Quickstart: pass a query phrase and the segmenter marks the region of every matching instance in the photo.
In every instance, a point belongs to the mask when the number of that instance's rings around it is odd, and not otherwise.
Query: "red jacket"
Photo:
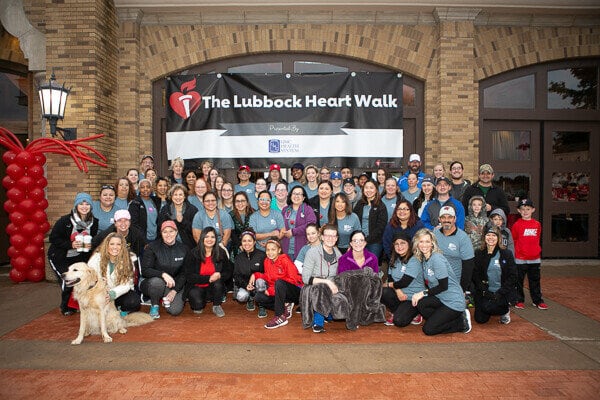
[[[278,279],[282,279],[287,282],[300,287],[303,286],[302,278],[294,264],[287,254],[280,254],[275,261],[265,257],[264,264],[264,273],[256,272],[252,275],[257,279],[263,278],[268,284],[267,292],[269,296],[275,296],[275,283]]]
[[[515,247],[515,259],[526,260],[535,260],[540,258],[542,250],[540,244],[542,229],[541,225],[537,220],[533,219],[528,220],[518,219],[513,225],[511,229]]]

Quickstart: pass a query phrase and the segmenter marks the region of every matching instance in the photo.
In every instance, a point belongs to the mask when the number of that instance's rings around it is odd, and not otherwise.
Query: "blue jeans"
[[[313,325],[323,326],[324,325],[325,317],[324,315],[314,311],[313,320]],[[333,318],[331,314],[329,314],[327,318],[328,321],[331,321]]]

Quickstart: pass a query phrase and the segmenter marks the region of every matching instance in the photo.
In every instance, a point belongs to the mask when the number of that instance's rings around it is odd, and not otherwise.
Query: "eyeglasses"
[[[272,200],[268,198],[259,198],[258,201],[261,202],[269,202]]]
[[[231,192],[234,190],[230,189],[222,189],[222,192]]]
[[[337,238],[337,234],[323,234],[322,236],[325,238]]]
[[[284,192],[288,190],[283,188],[279,188],[274,191],[279,192]]]
[[[238,199],[240,200],[235,200],[235,203],[239,203],[238,204],[242,203],[246,203],[247,201],[244,199]]]
[[[353,239],[351,242],[355,244],[361,244],[365,242],[365,240],[363,239]]]
[[[301,193],[296,193],[294,192],[290,195],[295,196],[303,196],[303,193],[299,192]]]

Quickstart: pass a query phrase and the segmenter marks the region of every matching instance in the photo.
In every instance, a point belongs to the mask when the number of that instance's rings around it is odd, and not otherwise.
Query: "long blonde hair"
[[[432,242],[432,254],[438,252],[436,253],[441,253],[437,240],[433,232],[426,228],[422,228],[414,235],[412,244],[413,254],[420,262],[424,261],[425,257],[418,247],[419,242],[421,237],[425,236],[429,236]]]
[[[117,284],[125,284],[134,277],[133,266],[125,237],[118,233],[114,232],[108,235],[101,244],[97,251],[100,255],[100,267],[102,278],[107,278],[107,269],[106,267],[110,261],[110,257],[108,251],[109,243],[112,238],[117,238],[121,240],[121,250],[117,257],[114,270]]]

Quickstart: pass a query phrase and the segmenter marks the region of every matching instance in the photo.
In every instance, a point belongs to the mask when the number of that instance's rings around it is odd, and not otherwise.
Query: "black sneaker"
[[[465,328],[462,332],[466,334],[470,332],[472,328],[471,317],[470,313],[468,309],[465,309],[464,314],[464,318]]]
[[[324,333],[325,331],[324,327],[320,325],[313,325],[312,329],[314,333]]]

